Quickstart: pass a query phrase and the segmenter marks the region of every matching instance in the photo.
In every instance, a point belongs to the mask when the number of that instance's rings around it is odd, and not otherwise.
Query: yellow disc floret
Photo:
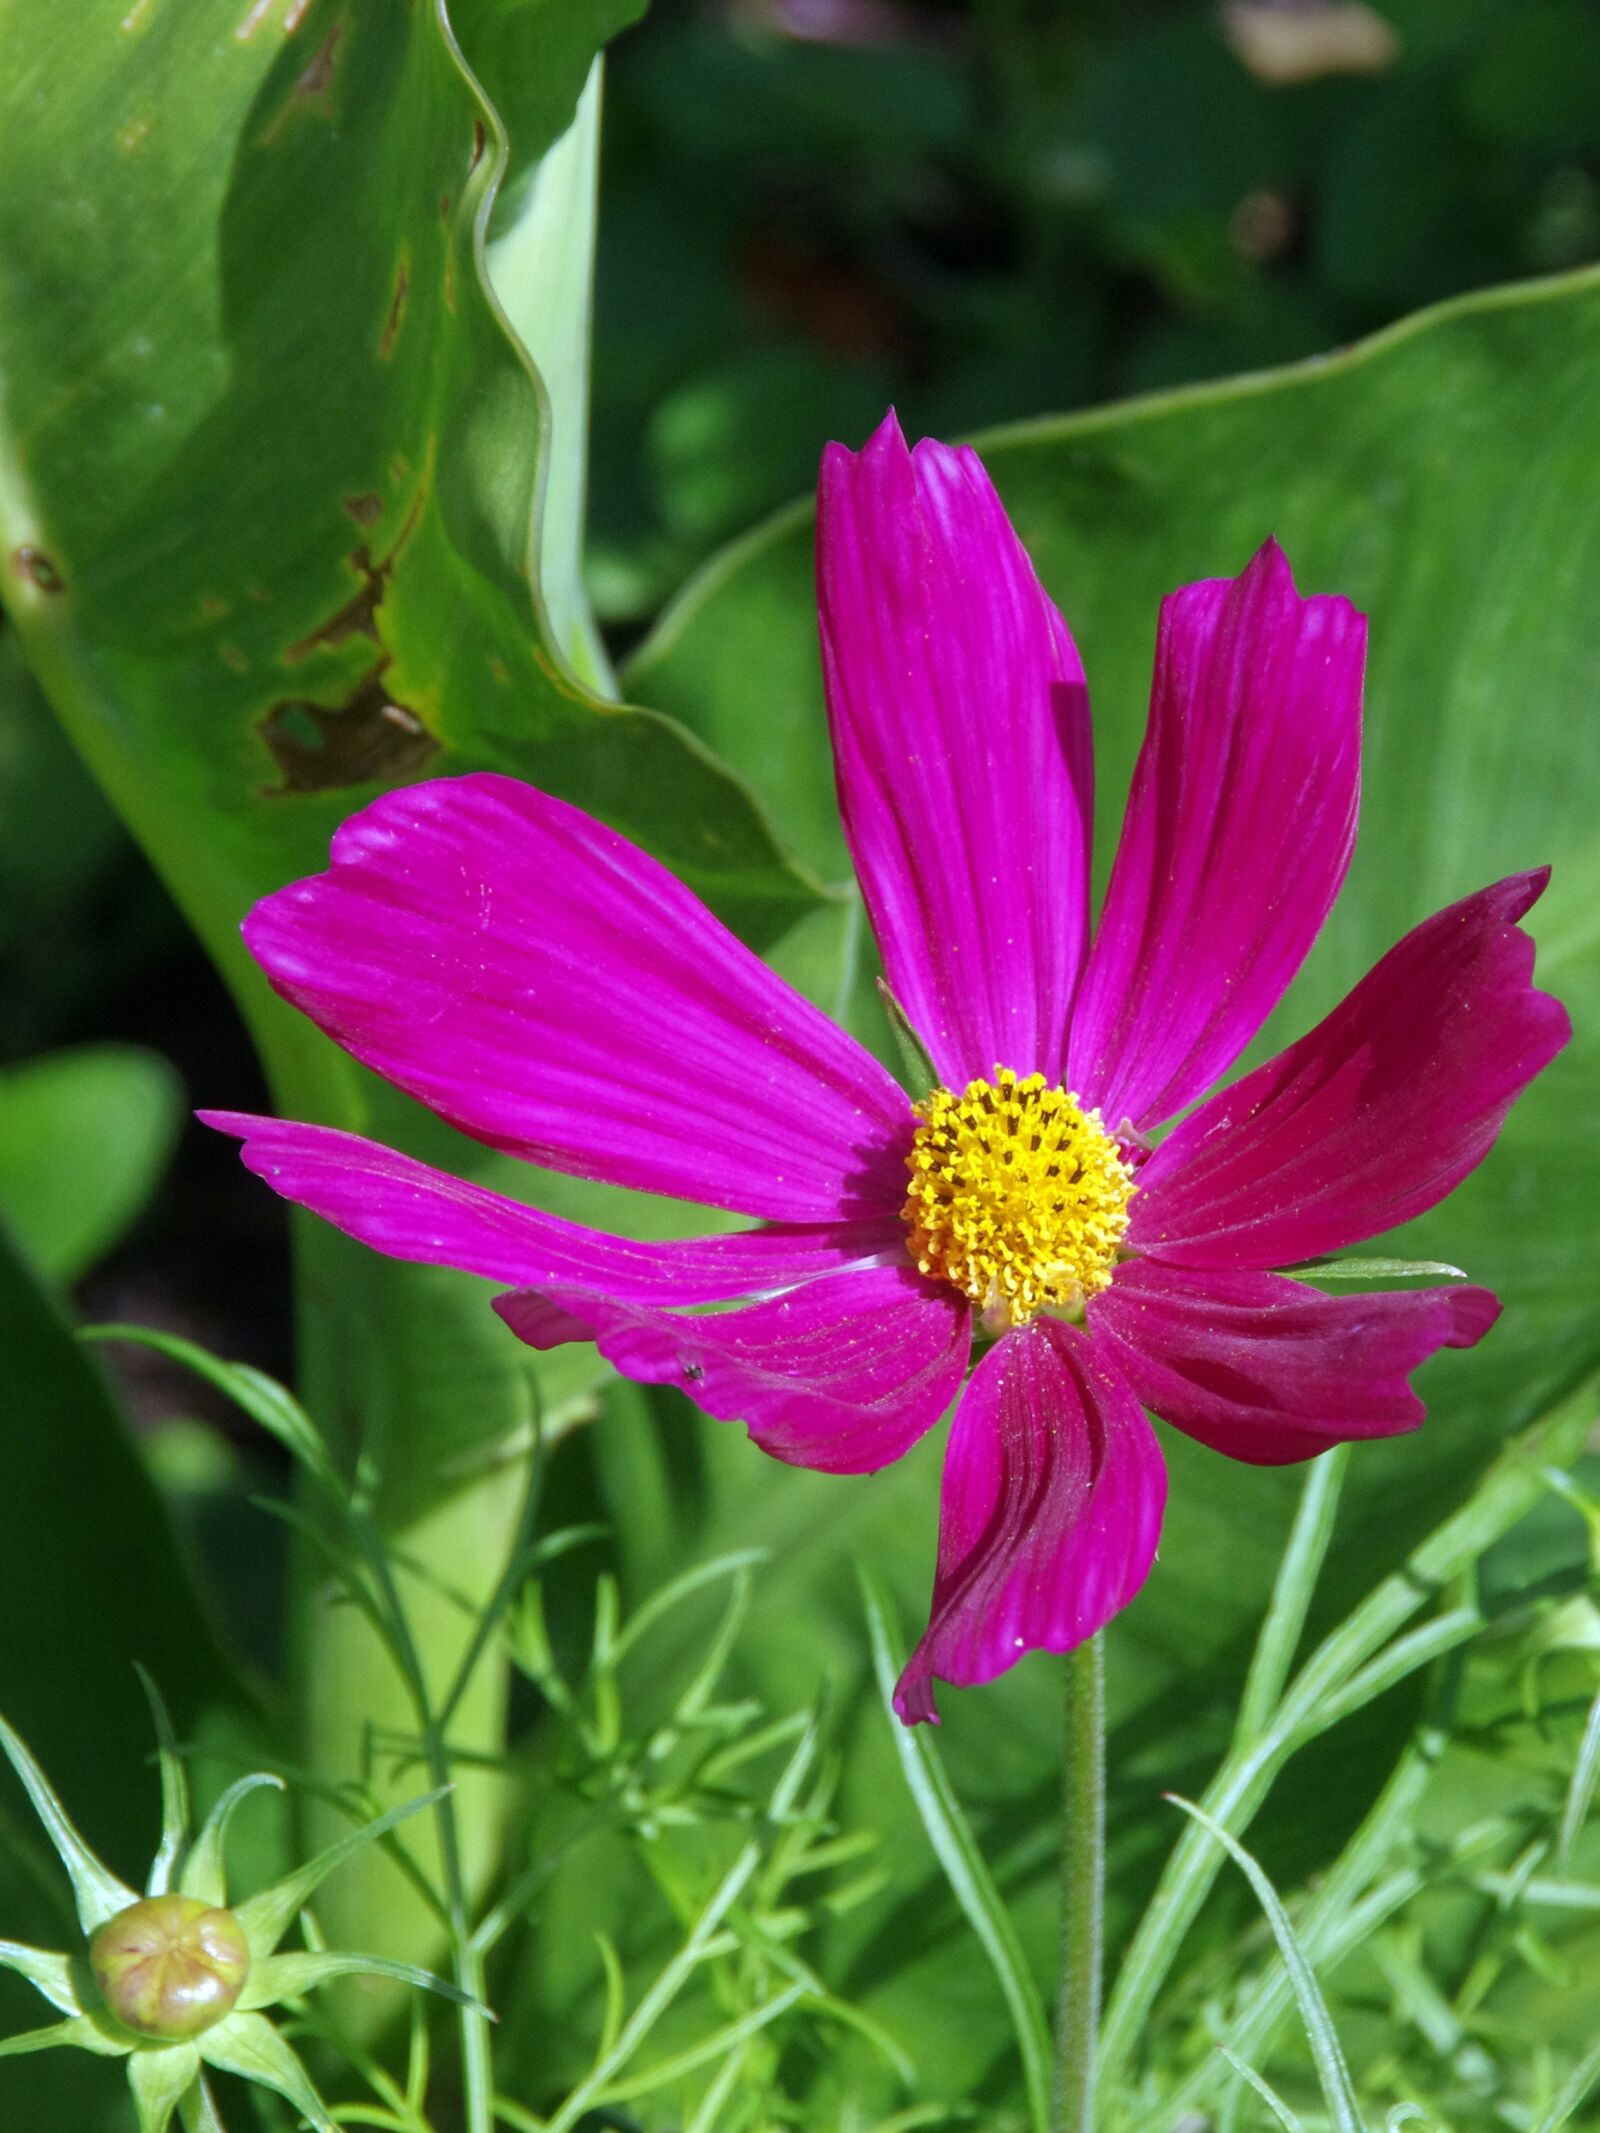
[[[1071,1316],[1081,1312],[1085,1300],[1108,1285],[1128,1224],[1134,1176],[1096,1110],[1083,1108],[1074,1094],[1048,1085],[1038,1072],[1024,1078],[998,1067],[993,1081],[972,1080],[960,1095],[939,1087],[912,1108],[920,1122],[907,1160],[912,1179],[903,1211],[912,1259],[922,1273],[946,1279],[973,1299],[990,1331],[1002,1331],[1047,1310]]]

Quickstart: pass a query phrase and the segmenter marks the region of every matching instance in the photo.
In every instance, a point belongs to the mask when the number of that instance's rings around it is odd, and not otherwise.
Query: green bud
[[[235,2005],[250,1972],[250,1948],[235,1914],[185,1895],[169,1894],[137,1901],[108,1920],[94,1933],[89,1949],[91,1970],[108,2007],[121,2024],[141,2036],[176,2041],[195,2037],[226,2017]]]

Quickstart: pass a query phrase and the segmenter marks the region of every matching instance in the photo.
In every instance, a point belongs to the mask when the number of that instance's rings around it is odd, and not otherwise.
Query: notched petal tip
[[[913,1674],[909,1665],[902,1675],[892,1698],[895,1714],[904,1725],[909,1726],[925,1723],[937,1726],[942,1723],[935,1699],[931,1674],[923,1670]]]
[[[1488,1289],[1474,1285],[1439,1292],[1449,1311],[1450,1328],[1440,1345],[1469,1350],[1485,1337],[1502,1315],[1503,1305],[1498,1296]]]
[[[1074,1010],[1069,1078],[1110,1117],[1126,1115],[1144,1129],[1182,1112],[1231,1065],[1279,1000],[1310,949],[1344,878],[1354,841],[1359,797],[1365,618],[1340,595],[1299,595],[1283,548],[1269,539],[1238,577],[1199,580],[1176,589],[1161,605],[1150,717],[1100,923]]]

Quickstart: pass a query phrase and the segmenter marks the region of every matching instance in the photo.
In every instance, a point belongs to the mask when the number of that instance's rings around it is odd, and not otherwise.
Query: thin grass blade
[[[1167,1797],[1211,1834],[1240,1866],[1260,1902],[1291,1979],[1329,2114],[1337,2133],[1363,2133],[1362,2122],[1342,2049],[1315,1977],[1280,1898],[1259,1863],[1230,1834],[1192,1802],[1171,1793]]]
[[[905,1728],[893,1714],[892,1699],[900,1665],[893,1648],[883,1598],[871,1580],[862,1580],[878,1683],[906,1780],[930,1841],[961,1908],[990,1961],[1010,2013],[1022,2066],[1030,2123],[1037,2133],[1048,2133],[1051,2105],[1051,2042],[1043,2008],[1013,1924],[934,1749],[927,1727]]]

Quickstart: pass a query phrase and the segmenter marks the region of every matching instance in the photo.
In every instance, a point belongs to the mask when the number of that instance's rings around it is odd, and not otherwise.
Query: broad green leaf
[[[0,1074],[0,1212],[36,1265],[55,1281],[71,1285],[111,1248],[144,1207],[162,1174],[179,1130],[184,1100],[177,1076],[159,1053],[128,1045],[103,1044],[49,1053]]]
[[[17,1255],[0,1238],[0,1353],[5,1354],[6,1395],[0,1431],[5,1480],[0,1496],[0,1706],[96,1846],[129,1875],[141,1873],[156,1845],[158,1789],[150,1764],[151,1722],[135,1673],[136,1660],[158,1681],[186,1734],[235,1697],[232,1680],[162,1508],[97,1368]]]
[[[52,1042],[62,1024],[126,962],[127,939],[90,919],[89,901],[125,848],[125,835],[70,745],[23,660],[15,632],[0,622],[0,950],[8,993],[5,1043],[14,1058]]]
[[[0,145],[0,371],[6,390],[0,481],[6,598],[34,671],[219,953],[239,973],[233,926],[253,895],[324,860],[330,830],[379,785],[460,768],[503,767],[556,787],[622,822],[732,907],[779,924],[811,900],[727,774],[655,716],[607,708],[568,679],[542,644],[525,565],[538,468],[539,410],[533,378],[485,288],[477,231],[505,155],[497,118],[464,68],[440,10],[357,11],[344,0],[202,0],[181,10],[92,0],[71,21],[6,0],[0,19],[10,53]],[[467,8],[467,29],[513,35],[520,67],[594,32],[563,95],[574,101],[606,18],[600,9]],[[52,147],[65,137],[78,145],[65,172]]]
[[[743,786],[672,722],[604,700],[578,680],[545,629],[531,563],[541,471],[540,388],[487,283],[484,234],[508,154],[505,128],[462,58],[445,4],[365,8],[343,0],[89,0],[66,11],[0,1],[0,590],[27,659],[76,743],[240,995],[284,1110],[351,1127],[520,1190],[513,1173],[358,1072],[272,996],[241,950],[237,923],[258,895],[323,865],[337,823],[386,785],[474,768],[514,772],[589,808],[657,851],[759,941],[817,904]],[[529,1424],[534,1364],[489,1313],[484,1285],[443,1271],[389,1264],[307,1224],[300,1245],[305,1404],[342,1452],[366,1449],[381,1520],[412,1557],[495,1579],[514,1530],[523,1477],[495,1451]],[[629,7],[463,0],[458,27],[483,75],[513,97],[520,193],[495,229],[512,246],[520,212],[548,218],[532,166],[572,113],[600,40]],[[367,1737],[414,1723],[405,1692],[368,1629],[301,1565],[299,1722],[313,1762],[333,1782],[359,1775]],[[587,277],[588,218],[569,216],[565,241],[504,265],[523,342],[544,346],[538,326]],[[409,1593],[416,1639],[436,1685],[450,1680],[467,1630],[423,1579]],[[489,1661],[458,1716],[462,1744],[493,1752],[503,1731],[504,1672]],[[496,1787],[474,1780],[468,1874],[480,1876],[497,1843]],[[370,1920],[373,1891],[352,1884],[347,1900]],[[584,182],[581,140],[568,179]]]
[[[1355,1449],[1312,1621],[1316,1630],[1354,1602],[1470,1484],[1497,1443],[1573,1384],[1600,1352],[1593,1298],[1592,1212],[1600,1182],[1600,1121],[1586,1094],[1600,1076],[1600,847],[1572,751],[1600,686],[1590,590],[1600,569],[1600,500],[1587,474],[1600,445],[1592,356],[1600,333],[1600,276],[1590,273],[1459,301],[1316,364],[994,433],[979,445],[1085,657],[1097,723],[1102,880],[1145,717],[1158,601],[1177,583],[1240,568],[1269,532],[1283,540],[1303,589],[1345,592],[1372,615],[1363,829],[1348,889],[1259,1052],[1309,1027],[1394,940],[1440,905],[1510,870],[1549,861],[1553,885],[1533,916],[1541,980],[1571,1007],[1579,1039],[1519,1105],[1489,1161],[1435,1214],[1371,1248],[1462,1267],[1505,1298],[1505,1317],[1477,1351],[1441,1355],[1420,1377],[1432,1418],[1420,1435]],[[1154,1782],[1204,1784],[1233,1719],[1227,1698],[1268,1601],[1299,1486],[1292,1472],[1240,1468],[1166,1432],[1172,1487],[1162,1551],[1145,1591],[1108,1637],[1113,1838]],[[817,667],[809,506],[797,505],[717,558],[670,611],[624,676],[629,692],[675,714],[751,778],[819,873],[845,878]],[[768,1680],[800,1695],[820,1664],[856,1674],[861,1643],[839,1567],[853,1555],[870,1562],[907,1614],[927,1603],[937,1519],[937,1444],[865,1484],[779,1472],[716,1424],[696,1434],[708,1513],[697,1544],[771,1547],[745,1648]],[[1053,1863],[1029,1833],[1046,1813],[1056,1752],[1048,1662],[1036,1658],[983,1694],[947,1696],[942,1748],[959,1794],[993,1803],[977,1829],[1038,1960],[1048,1957]],[[960,1922],[938,1910],[913,1946],[886,1921],[874,1948],[846,1934],[939,2093],[969,2094],[982,2069],[962,2055]],[[1337,1811],[1291,1773],[1274,1807],[1310,1867],[1358,1817],[1398,1753],[1401,1710],[1374,1716],[1345,1767]],[[633,1436],[615,1454],[614,1502],[636,1564],[652,1561],[649,1492]],[[1108,1944],[1116,1950],[1150,1868],[1128,1863],[1112,1890]],[[890,1779],[858,1732],[851,1787],[869,1802]],[[839,958],[807,980],[824,1001],[839,984]]]

